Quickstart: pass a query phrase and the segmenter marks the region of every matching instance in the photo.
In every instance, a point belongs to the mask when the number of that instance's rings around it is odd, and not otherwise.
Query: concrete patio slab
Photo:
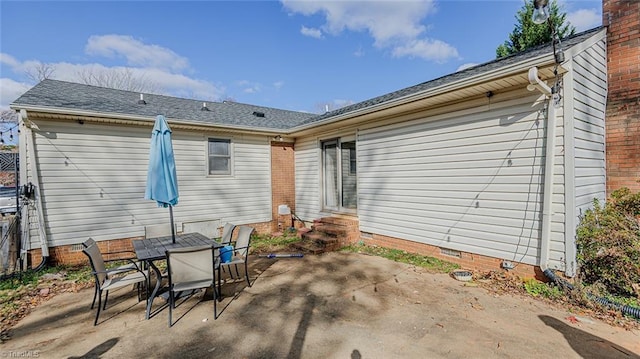
[[[219,307],[223,312],[216,321],[213,317],[213,302],[199,294],[179,306],[173,314],[178,320],[170,330],[167,323],[168,310],[163,310],[149,320],[144,320],[144,303],[137,303],[134,291],[115,292],[110,295],[110,305],[101,317],[99,325],[93,326],[94,311],[89,309],[93,289],[58,295],[40,306],[10,331],[11,339],[0,346],[0,357],[81,358],[179,358],[195,357],[228,358],[608,358],[640,358],[640,333],[610,326],[594,319],[584,318],[575,324],[566,319],[573,314],[539,301],[517,296],[493,294],[482,288],[469,286],[446,275],[428,273],[424,269],[367,255],[347,253],[331,253],[319,256],[307,256],[301,259],[254,259],[251,271],[253,286],[240,281],[225,286],[226,297]]]

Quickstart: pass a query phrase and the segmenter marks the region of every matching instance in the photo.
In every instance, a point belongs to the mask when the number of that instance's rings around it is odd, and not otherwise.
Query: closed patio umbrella
[[[156,119],[151,138],[149,161],[145,199],[155,200],[159,207],[169,207],[171,230],[173,243],[175,243],[175,229],[173,215],[173,206],[177,205],[179,196],[174,154],[172,146],[171,131],[164,116],[158,115]]]

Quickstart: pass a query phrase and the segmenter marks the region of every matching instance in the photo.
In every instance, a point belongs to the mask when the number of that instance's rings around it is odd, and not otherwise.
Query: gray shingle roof
[[[147,104],[139,104],[140,93],[93,86],[55,80],[46,79],[29,90],[12,103],[12,107],[29,106],[57,108],[99,113],[121,114],[154,118],[157,114],[162,114],[169,119],[180,120],[212,125],[220,125],[246,127],[250,128],[285,129],[298,125],[315,114],[291,111],[231,102],[211,102],[151,94],[144,94],[144,100]],[[204,102],[209,110],[205,111],[201,110]],[[264,114],[263,118],[254,114]]]
[[[484,73],[513,65],[525,60],[552,53],[552,44],[545,44],[526,51],[479,65],[432,80],[386,94],[319,115],[232,102],[207,102],[208,111],[201,110],[204,101],[149,94],[144,94],[145,104],[138,104],[140,94],[135,92],[111,89],[48,79],[41,82],[25,93],[13,103],[12,107],[28,106],[61,108],[99,113],[110,113],[148,117],[152,118],[159,114],[164,114],[167,118],[211,125],[219,125],[280,130],[284,130],[328,119],[413,94],[452,83]],[[562,48],[567,49],[587,39],[603,28],[598,27],[562,40]],[[263,113],[264,117],[255,116],[255,113]]]
[[[551,43],[532,48],[526,51],[502,58],[498,59],[438,78],[396,91],[389,93],[332,111],[305,120],[301,125],[308,124],[355,111],[420,92],[441,86],[501,68],[508,67],[528,59],[552,53],[553,49]],[[575,35],[562,40],[562,48],[566,49],[575,45],[583,41],[592,36],[603,27],[598,27]]]

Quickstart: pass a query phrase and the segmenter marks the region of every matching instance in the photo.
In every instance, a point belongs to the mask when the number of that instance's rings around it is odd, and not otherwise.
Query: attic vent
[[[263,112],[254,111],[253,114],[254,116],[263,118],[265,117],[265,113]]]
[[[143,97],[143,94],[140,94],[140,98],[137,103],[140,104],[144,104],[142,105],[146,104],[146,102]]]
[[[201,111],[210,111],[208,107],[207,108],[207,103],[205,102],[204,101],[201,109]]]

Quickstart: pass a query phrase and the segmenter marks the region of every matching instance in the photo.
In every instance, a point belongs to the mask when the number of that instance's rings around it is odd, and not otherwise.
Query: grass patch
[[[93,283],[93,276],[88,266],[57,266],[53,267],[47,267],[38,272],[32,270],[28,270],[14,276],[0,280],[0,342],[2,342],[6,330],[27,314],[34,307],[40,302],[45,300],[58,291],[65,290],[71,288],[81,288],[89,286]],[[41,295],[40,293],[41,288],[49,288],[47,294]]]
[[[52,267],[46,267],[40,271],[28,270],[14,276],[4,279],[0,283],[0,297],[3,292],[15,290],[25,287],[33,286],[35,287],[44,275],[49,274],[65,273],[65,280],[72,281],[78,283],[85,283],[93,280],[89,266],[56,266]]]
[[[398,262],[405,263],[425,268],[433,272],[444,273],[448,273],[461,267],[457,264],[445,261],[432,257],[424,256],[396,249],[392,249],[383,247],[377,247],[360,244],[361,245],[352,245],[341,248],[342,251],[357,253],[364,253],[389,259]]]
[[[542,297],[550,299],[556,299],[560,298],[564,295],[561,289],[555,286],[550,285],[547,283],[541,282],[535,279],[526,279],[523,284],[526,292],[531,295],[535,297]]]
[[[268,253],[280,251],[288,251],[292,249],[292,244],[299,242],[301,239],[297,237],[296,232],[287,231],[279,236],[274,236],[266,234],[258,234],[251,237],[251,253]]]

